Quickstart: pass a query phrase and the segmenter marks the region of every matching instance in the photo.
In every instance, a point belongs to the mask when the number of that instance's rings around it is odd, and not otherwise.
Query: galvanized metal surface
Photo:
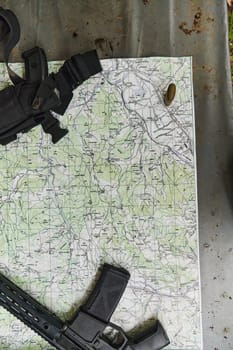
[[[75,53],[97,47],[100,57],[134,57],[158,55],[173,56],[193,55],[194,85],[196,120],[198,178],[201,274],[202,284],[204,350],[227,350],[233,348],[233,280],[232,275],[233,253],[233,143],[231,135],[232,101],[227,35],[227,9],[225,0],[120,0],[48,0],[7,0],[1,2],[1,6],[11,8],[18,15],[22,29],[22,36],[19,46],[14,51],[13,60],[19,60],[21,52],[36,45],[42,46],[46,50],[49,60],[64,59]]]

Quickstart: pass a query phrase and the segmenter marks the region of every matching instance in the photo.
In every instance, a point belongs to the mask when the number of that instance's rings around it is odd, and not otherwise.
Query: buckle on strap
[[[66,61],[65,62],[62,70],[66,70],[65,71],[67,74],[67,78],[69,79],[69,83],[71,84],[72,91],[73,90],[84,81],[81,71],[80,71],[75,63],[72,58]]]
[[[52,136],[52,141],[54,144],[56,143],[68,133],[68,130],[60,127],[59,120],[54,117],[50,114],[48,114],[45,119],[41,123],[42,126],[44,131]]]

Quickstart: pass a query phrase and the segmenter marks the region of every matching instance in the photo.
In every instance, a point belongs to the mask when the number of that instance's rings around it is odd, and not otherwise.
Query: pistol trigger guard
[[[111,346],[112,349],[123,350],[128,342],[128,338],[122,328],[113,323],[109,322],[106,325],[105,329],[100,334],[100,338],[97,340],[102,340],[106,345],[106,343]],[[122,338],[122,341],[119,345],[118,343],[114,344],[115,343],[110,341],[112,340],[103,332],[109,327],[112,329],[117,331],[118,333]]]

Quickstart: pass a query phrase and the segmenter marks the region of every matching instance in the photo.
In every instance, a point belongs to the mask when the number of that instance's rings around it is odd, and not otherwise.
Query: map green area
[[[0,157],[0,271],[64,320],[68,320],[89,292],[101,263],[106,262],[129,269],[131,276],[130,282],[112,320],[127,331],[153,317],[159,317],[172,342],[168,349],[201,350],[200,295],[198,248],[194,119],[192,85],[192,62],[190,57],[174,58],[111,59],[102,61],[103,73],[96,75],[77,89],[65,116],[61,118],[61,123],[69,129],[69,134],[56,145],[52,144],[50,138],[38,127],[28,133],[20,136],[18,140],[1,148]],[[0,350],[45,350],[50,349],[49,345],[6,311],[0,308]],[[176,83],[177,91],[174,102],[167,108],[163,102],[163,96],[170,82]],[[0,65],[1,89],[9,83],[5,66]],[[61,63],[51,62],[50,71],[58,69]],[[22,72],[22,64],[14,64],[13,68],[18,72]]]

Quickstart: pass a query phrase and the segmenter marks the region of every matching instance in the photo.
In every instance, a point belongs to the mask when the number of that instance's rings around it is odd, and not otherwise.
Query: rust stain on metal
[[[210,73],[212,70],[213,72],[213,67],[212,66],[202,65],[202,69],[207,72]]]
[[[150,1],[151,0],[142,0],[144,5],[148,5]]]
[[[179,30],[180,29],[185,33],[183,34],[190,35],[192,33],[192,29],[189,29],[186,27],[187,23],[186,22],[182,22],[179,26]]]
[[[99,38],[95,39],[95,45],[98,46],[102,51],[104,49],[103,46],[104,45],[106,40],[103,38]]]
[[[212,86],[205,84],[203,88],[205,89],[203,90],[209,94],[212,92],[213,88]]]
[[[198,10],[195,15],[194,18],[193,23],[193,27],[195,27],[199,26],[199,24],[201,19],[202,13],[200,8],[198,8]]]
[[[108,56],[109,52],[109,48],[112,54],[114,50],[114,49],[111,41],[107,39],[103,38],[97,38],[96,40],[95,38],[95,42],[94,40],[96,46],[100,48],[99,49],[105,53],[105,56]]]
[[[111,41],[109,41],[109,46],[111,51],[113,52],[113,47]]]
[[[179,28],[181,30],[187,35],[191,35],[193,33],[198,33],[198,35],[201,31],[200,27],[201,23],[202,16],[202,12],[200,7],[198,7],[197,11],[194,15],[193,24],[192,22],[192,27],[190,28],[187,27],[187,23],[185,22],[180,23]]]
[[[64,28],[69,32],[70,32],[73,38],[79,37],[77,36],[79,35],[78,32],[77,27],[72,25],[68,25]]]

